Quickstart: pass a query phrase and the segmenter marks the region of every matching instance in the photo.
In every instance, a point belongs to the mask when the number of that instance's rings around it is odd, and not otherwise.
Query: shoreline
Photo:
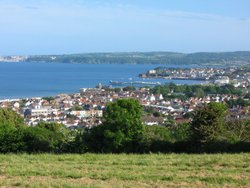
[[[21,97],[19,98],[13,98],[1,99],[0,97],[0,103],[3,102],[14,102],[22,100],[33,99],[41,99],[45,97],[22,97],[24,98]]]

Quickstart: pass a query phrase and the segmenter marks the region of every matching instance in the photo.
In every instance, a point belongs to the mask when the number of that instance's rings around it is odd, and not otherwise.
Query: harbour
[[[141,65],[139,64],[80,64],[50,63],[29,63],[23,62],[21,63],[0,63],[0,99],[9,99],[33,97],[52,96],[63,93],[74,93],[80,90],[78,88],[94,88],[100,83],[105,86],[118,87],[122,87],[127,85],[111,84],[109,82],[110,80],[124,83],[131,85],[138,87],[145,85],[152,87],[156,85],[169,83],[182,84],[198,84],[202,83],[201,81],[191,80],[176,80],[154,79],[149,79],[141,78],[138,76],[141,72],[145,72],[160,65],[146,64]],[[175,65],[169,65],[169,67],[173,67]]]

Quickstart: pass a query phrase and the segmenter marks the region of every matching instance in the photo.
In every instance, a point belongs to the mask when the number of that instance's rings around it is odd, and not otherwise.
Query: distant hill
[[[142,52],[120,53],[87,53],[81,54],[59,55],[39,55],[29,56],[26,60],[29,62],[37,62],[70,63],[90,63],[94,64],[107,63],[126,64],[124,63],[135,64],[186,64],[209,65],[250,65],[250,51],[239,51],[237,52],[225,52],[211,53],[205,52],[185,54],[186,53],[166,52]]]

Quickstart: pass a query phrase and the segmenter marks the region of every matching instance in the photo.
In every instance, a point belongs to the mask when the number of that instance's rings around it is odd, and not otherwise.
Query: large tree
[[[225,116],[227,112],[227,108],[225,104],[219,103],[210,103],[203,108],[195,111],[194,113],[193,120],[191,124],[192,139],[196,142],[201,143],[210,143],[208,142],[219,140],[222,134],[224,128]]]
[[[90,130],[90,133],[88,137],[88,142],[91,146],[89,147],[95,151],[110,152],[133,152],[137,151],[138,145],[142,137],[143,129],[141,118],[142,112],[142,108],[138,100],[132,99],[118,99],[117,101],[108,104],[104,114],[103,124]]]

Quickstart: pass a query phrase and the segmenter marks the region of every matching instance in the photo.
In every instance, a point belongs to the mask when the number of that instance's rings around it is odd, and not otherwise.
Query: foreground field
[[[130,155],[120,154],[122,155],[98,155],[94,154],[76,155],[52,155],[48,154],[34,155],[12,155],[0,155],[0,187],[14,187],[18,186],[23,187],[250,187],[250,154],[227,154],[205,155],[169,154]]]

